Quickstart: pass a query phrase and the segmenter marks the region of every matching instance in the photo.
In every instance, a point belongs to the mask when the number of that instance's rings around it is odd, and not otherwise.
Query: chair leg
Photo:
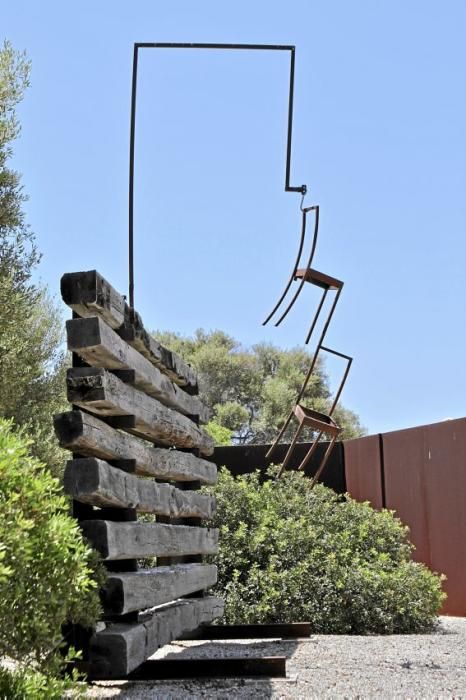
[[[314,330],[322,308],[328,292],[328,289],[325,289],[321,298],[320,302],[309,330],[306,338],[305,342],[306,346],[309,342]]]
[[[303,470],[306,465],[310,460],[314,453],[321,438],[323,434],[323,431],[320,431],[317,436],[308,452],[301,463],[298,468],[298,471]]]
[[[290,445],[283,461],[277,477],[278,478],[281,476],[286,467],[288,463],[293,450],[300,435],[303,429],[304,425],[302,422],[299,425],[294,437]]]
[[[315,475],[311,480],[310,488],[312,489],[315,485],[321,474],[327,462],[336,441],[336,436],[334,436],[328,446],[321,463]]]
[[[293,411],[291,411],[287,418],[278,435],[273,443],[265,455],[266,459],[270,459],[278,444],[280,440],[288,426],[293,416]]]

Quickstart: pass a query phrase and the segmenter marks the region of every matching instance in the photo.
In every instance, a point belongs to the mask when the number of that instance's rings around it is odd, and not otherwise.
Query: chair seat
[[[329,435],[336,437],[342,432],[342,428],[337,425],[330,416],[298,404],[293,410],[296,417],[300,423]]]
[[[296,270],[295,279],[305,279],[305,281],[309,282],[321,288],[329,290],[337,290],[343,288],[343,282],[337,279],[313,269],[309,268],[305,268]]]

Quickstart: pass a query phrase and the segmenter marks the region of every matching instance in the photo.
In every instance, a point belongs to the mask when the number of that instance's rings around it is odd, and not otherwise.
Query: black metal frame
[[[201,43],[147,43],[134,43],[132,78],[131,107],[130,140],[129,175],[129,302],[130,308],[134,310],[134,176],[135,154],[135,134],[137,91],[138,63],[139,49],[149,48],[170,49],[198,49],[284,51],[290,52],[290,69],[286,158],[285,181],[285,191],[306,194],[307,190],[306,185],[296,186],[290,186],[292,132],[294,89],[295,52],[295,46],[289,45],[245,44]]]

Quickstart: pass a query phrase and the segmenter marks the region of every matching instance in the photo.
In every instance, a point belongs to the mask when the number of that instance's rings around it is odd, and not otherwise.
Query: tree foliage
[[[16,424],[24,426],[34,439],[34,452],[56,473],[60,473],[64,459],[62,451],[57,447],[52,430],[52,414],[65,408],[63,372],[65,359],[61,349],[62,337],[62,317],[44,288],[33,283],[31,275],[40,258],[34,235],[26,224],[23,206],[26,199],[19,174],[7,166],[12,154],[11,144],[21,131],[15,110],[29,84],[30,65],[24,54],[16,52],[8,41],[0,51],[0,417],[13,418]]]
[[[287,622],[303,620],[310,621],[314,633],[334,634],[401,633],[423,632],[432,628],[444,595],[441,590],[441,578],[433,574],[423,565],[409,561],[413,546],[407,541],[408,529],[389,511],[376,511],[367,503],[358,503],[347,496],[340,496],[320,484],[311,490],[309,479],[297,472],[288,472],[278,480],[260,481],[259,472],[236,478],[222,468],[217,486],[211,489],[217,497],[217,512],[211,525],[220,528],[220,552],[214,559],[220,571],[215,593],[225,596],[226,608],[223,622],[230,624]]]
[[[10,274],[15,287],[20,288],[29,281],[31,269],[37,264],[40,258],[35,243],[33,235],[25,222],[25,216],[22,206],[26,199],[18,173],[8,167],[8,161],[12,154],[11,144],[19,135],[20,127],[16,113],[16,107],[23,97],[25,90],[29,85],[30,64],[23,53],[16,52],[8,41],[0,51],[0,271],[2,275]]]
[[[242,347],[234,338],[219,330],[210,332],[198,330],[192,338],[184,337],[172,332],[156,333],[157,338],[171,349],[177,352],[196,367],[200,376],[200,396],[213,411],[213,423],[230,430],[235,443],[267,443],[274,439],[296,399],[309,368],[312,357],[307,351],[300,349],[283,350],[271,344],[261,343],[249,348]],[[304,404],[317,410],[328,411],[330,404],[329,382],[319,357],[315,372],[309,384],[303,399]],[[340,406],[335,413],[336,418],[345,430],[342,435],[344,439],[361,435],[363,431],[356,414]],[[308,440],[311,435],[303,430],[302,441]],[[288,438],[293,429],[292,425],[283,440]]]

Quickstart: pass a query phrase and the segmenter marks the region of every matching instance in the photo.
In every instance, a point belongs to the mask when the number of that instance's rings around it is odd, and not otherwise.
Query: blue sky
[[[326,343],[356,358],[342,399],[373,433],[466,415],[464,288],[466,209],[466,4],[460,0],[441,3],[416,0],[334,2],[219,1],[41,2],[18,0],[1,6],[1,33],[18,48],[26,49],[33,63],[32,86],[19,110],[24,132],[15,147],[14,161],[30,197],[26,212],[44,255],[39,276],[57,295],[62,272],[96,268],[124,293],[127,289],[127,188],[131,60],[134,41],[267,43],[296,44],[296,72],[292,183],[310,187],[305,203],[321,205],[321,224],[314,266],[346,282]],[[302,344],[317,296],[306,288],[295,311],[279,329],[260,325],[280,293],[294,259],[300,226],[299,195],[284,193],[288,58],[282,53],[168,52],[148,50],[141,54],[136,153],[136,305],[149,327],[191,333],[198,327],[224,329],[247,346],[265,339],[287,348]],[[338,368],[331,364],[328,371],[335,380]]]

